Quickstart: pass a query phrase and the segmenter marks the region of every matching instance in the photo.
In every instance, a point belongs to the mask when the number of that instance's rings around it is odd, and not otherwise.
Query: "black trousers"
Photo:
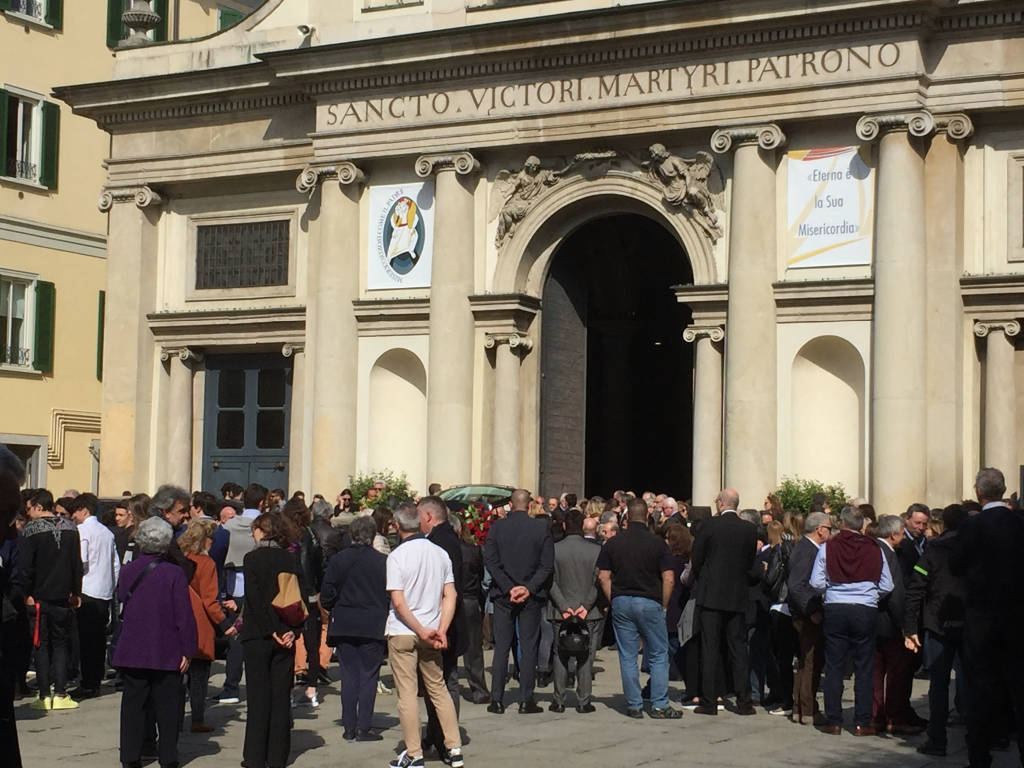
[[[245,653],[243,645],[235,636],[228,640],[225,662],[225,679],[221,695],[238,695],[240,683],[244,669]]]
[[[53,695],[62,695],[66,693],[72,610],[67,607],[56,603],[38,602],[39,610],[39,645],[36,649],[35,658],[39,694],[41,698],[49,697],[52,688]],[[30,621],[34,621],[34,610],[30,608]]]
[[[177,744],[180,713],[182,678],[177,671],[172,671],[121,668],[122,682],[122,698],[120,716],[120,759],[123,765],[141,761],[146,725],[147,711],[154,714],[159,735],[158,744],[158,758],[161,766],[173,766],[178,764]]]
[[[22,768],[13,700],[15,692],[14,675],[7,674],[9,670],[5,668],[9,660],[4,655],[0,659],[0,753],[4,758],[4,764],[9,768]],[[11,627],[5,625],[4,632]],[[5,645],[7,639],[4,635]]]
[[[342,637],[336,648],[340,674],[342,709],[341,716],[343,729],[348,732],[370,729],[381,665],[387,650],[386,641],[368,638]]]
[[[196,724],[205,722],[205,708],[212,662],[211,660],[196,658],[191,658],[188,674],[188,686],[191,714],[191,723]]]
[[[854,670],[855,726],[871,727],[874,686],[873,670],[878,618],[877,608],[858,604],[826,604],[824,611],[824,638],[825,678],[823,688],[826,715],[829,725],[842,725],[842,697],[846,659],[852,659]]]
[[[319,607],[316,602],[311,602],[309,613],[302,629],[303,642],[306,649],[308,686],[315,686],[318,677],[322,670],[320,663],[320,643],[322,619]]]
[[[534,695],[535,675],[539,642],[542,602],[531,597],[524,604],[513,604],[503,599],[495,602],[492,622],[494,637],[494,654],[492,664],[492,680],[491,697],[494,702],[503,703],[509,653],[518,627],[518,636],[521,652],[519,680],[520,684],[520,703],[531,701]]]
[[[442,674],[445,685],[453,702],[457,720],[460,713],[460,705],[458,667],[458,655],[450,648],[442,652]],[[444,734],[433,703],[430,696],[424,696],[427,714],[427,724],[424,739],[425,743],[444,746]]]
[[[489,695],[484,675],[484,669],[482,612],[479,600],[474,598],[464,597],[462,602],[465,615],[468,645],[463,657],[463,662],[472,696],[481,697]]]
[[[991,745],[994,735],[994,727],[1004,714],[997,710],[1002,697],[994,693],[1002,689],[1008,693],[1015,718],[1018,747],[1024,761],[1024,664],[1018,646],[1024,627],[1024,613],[1011,608],[998,615],[968,608],[965,619],[964,640],[967,675],[967,743],[970,768],[988,768],[991,764]]]
[[[281,647],[271,637],[243,641],[247,677],[247,715],[243,751],[243,758],[249,768],[284,768],[289,759],[291,728],[290,696],[293,680],[294,650]]]
[[[82,602],[77,614],[80,654],[81,684],[83,689],[97,689],[104,677],[106,657],[106,632],[110,614],[110,601],[98,599],[83,595]]]
[[[722,659],[721,647],[723,636],[728,650],[728,655],[732,670],[732,679],[739,704],[750,703],[751,693],[745,617],[743,613],[702,608],[700,612],[701,656],[702,671],[701,700],[713,705],[724,692],[718,687],[724,675],[717,669]]]
[[[798,651],[798,637],[791,617],[779,611],[770,611],[771,629],[771,642],[774,656],[777,667],[778,679],[777,686],[772,686],[771,690],[772,698],[779,702],[784,709],[791,709],[793,705],[794,675],[794,660]]]

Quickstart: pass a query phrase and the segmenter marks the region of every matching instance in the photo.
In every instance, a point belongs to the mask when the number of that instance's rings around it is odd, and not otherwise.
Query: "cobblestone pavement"
[[[753,717],[740,717],[727,711],[712,719],[687,712],[678,721],[634,720],[625,717],[616,652],[605,648],[598,656],[594,714],[576,714],[571,696],[566,713],[555,715],[545,710],[551,694],[551,686],[538,690],[537,699],[545,708],[544,714],[518,715],[515,704],[518,693],[515,682],[505,696],[508,710],[503,716],[487,714],[485,706],[462,701],[461,719],[467,766],[530,768],[557,764],[558,768],[697,764],[710,768],[733,766],[737,768],[879,766],[906,768],[966,765],[962,726],[950,730],[950,756],[944,759],[924,757],[913,749],[924,737],[855,738],[849,730],[853,712],[846,710],[847,730],[837,738],[760,711]],[[29,709],[27,699],[18,703],[17,714],[23,756],[26,766],[58,766],[64,761],[79,768],[116,766],[120,696],[110,687],[101,697],[86,701],[75,711],[42,713]],[[384,731],[382,743],[345,743],[341,737],[338,683],[322,688],[319,709],[296,708],[291,754],[295,768],[332,768],[352,766],[386,766],[401,740],[395,695],[377,696],[374,726]],[[182,764],[194,768],[239,766],[246,709],[243,705],[211,705],[206,720],[218,729],[210,735],[182,734],[179,743]],[[1018,766],[1013,745],[1010,752],[995,752],[995,768]],[[915,681],[915,707],[926,715],[925,681]],[[224,665],[216,664],[210,692],[218,691]],[[682,683],[672,683],[672,699],[679,701]],[[442,765],[430,752],[427,764]],[[852,697],[852,683],[846,683],[846,697]]]

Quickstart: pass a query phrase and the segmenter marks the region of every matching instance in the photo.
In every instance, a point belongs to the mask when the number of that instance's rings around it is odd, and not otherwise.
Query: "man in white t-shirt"
[[[385,631],[388,638],[389,662],[392,669],[398,700],[399,716],[406,748],[390,765],[394,768],[420,768],[423,764],[419,707],[417,697],[417,670],[422,678],[425,690],[436,710],[442,729],[448,764],[455,768],[464,766],[456,713],[443,679],[441,652],[447,645],[447,631],[455,612],[457,597],[450,557],[443,549],[420,535],[419,513],[413,502],[402,502],[393,514],[401,541],[387,559],[387,586],[392,603]]]

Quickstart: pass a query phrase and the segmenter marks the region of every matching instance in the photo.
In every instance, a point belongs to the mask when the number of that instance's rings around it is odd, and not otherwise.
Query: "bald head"
[[[736,510],[739,505],[739,496],[737,491],[731,488],[722,489],[716,498],[716,505],[719,512],[726,510]]]
[[[518,489],[512,492],[510,504],[512,511],[524,511],[528,510],[531,498],[530,492],[524,489]]]

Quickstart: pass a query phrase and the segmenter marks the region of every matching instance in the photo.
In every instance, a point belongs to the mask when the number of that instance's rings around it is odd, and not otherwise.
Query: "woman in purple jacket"
[[[120,722],[120,760],[126,768],[140,767],[147,704],[153,709],[159,734],[158,756],[161,768],[178,768],[177,740],[181,706],[182,676],[188,668],[189,658],[197,653],[197,630],[188,592],[188,578],[180,566],[164,559],[172,540],[173,532],[170,525],[161,518],[148,518],[139,525],[135,535],[138,552],[135,558],[121,569],[118,587],[118,598],[123,607],[121,633],[112,664],[119,669],[123,682]]]

